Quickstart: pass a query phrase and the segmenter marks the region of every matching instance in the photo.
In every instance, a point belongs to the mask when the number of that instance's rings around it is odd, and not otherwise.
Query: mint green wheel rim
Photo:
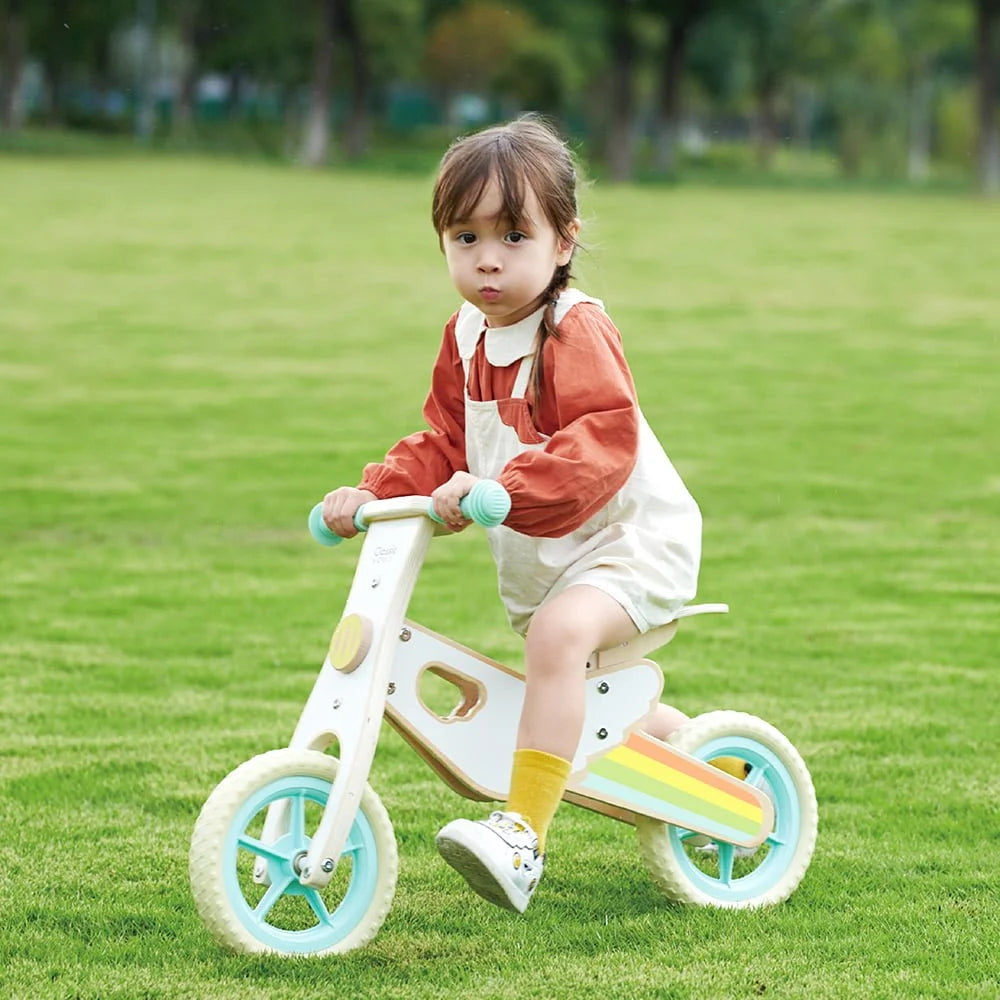
[[[684,842],[691,837],[690,831],[675,827],[667,827],[670,847],[680,867],[691,884],[715,902],[730,905],[760,898],[780,884],[794,861],[802,829],[802,817],[795,780],[777,752],[751,737],[724,736],[712,740],[695,750],[692,755],[705,762],[720,757],[737,757],[752,767],[746,780],[767,793],[773,802],[775,816],[774,828],[762,846],[767,846],[767,855],[752,870],[741,876],[736,874],[736,852],[732,845],[724,842],[714,842],[718,854],[718,875],[702,871],[687,853]]]
[[[350,881],[339,904],[331,909],[319,891],[302,885],[295,871],[294,861],[309,849],[310,839],[304,827],[305,805],[311,802],[323,808],[329,797],[331,782],[304,774],[273,780],[249,796],[236,813],[226,833],[223,860],[224,887],[232,912],[251,935],[267,947],[283,953],[310,954],[331,948],[350,934],[364,918],[372,902],[377,888],[380,862],[374,831],[363,809],[359,809],[341,856],[341,865],[349,859],[352,867]],[[290,831],[272,844],[265,844],[247,833],[248,827],[261,811],[280,799],[289,799]],[[266,861],[270,886],[258,902],[252,906],[240,884],[238,870],[239,855],[244,851]],[[302,930],[290,930],[275,926],[267,920],[278,901],[285,896],[300,897],[314,914],[316,925]]]

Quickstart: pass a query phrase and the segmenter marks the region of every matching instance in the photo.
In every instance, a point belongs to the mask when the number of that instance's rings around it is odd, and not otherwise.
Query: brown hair
[[[495,179],[500,191],[502,216],[515,227],[523,220],[527,188],[533,192],[541,209],[561,240],[577,247],[572,225],[577,216],[576,188],[577,172],[573,157],[567,146],[545,122],[533,115],[525,115],[507,124],[490,128],[454,141],[442,158],[433,192],[432,221],[440,240],[445,229],[456,221],[469,217],[491,181]],[[536,401],[542,385],[542,348],[548,337],[557,337],[554,311],[555,301],[571,280],[571,262],[556,267],[545,293],[546,307],[541,321],[539,343],[533,374],[533,388]]]

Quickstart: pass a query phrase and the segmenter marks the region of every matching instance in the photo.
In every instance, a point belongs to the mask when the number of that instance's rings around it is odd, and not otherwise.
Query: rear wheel
[[[740,759],[747,767],[747,780],[771,799],[775,814],[774,829],[757,850],[740,849],[726,842],[709,840],[704,835],[639,816],[636,823],[641,856],[654,881],[669,899],[679,902],[725,908],[743,908],[773,905],[785,900],[799,884],[809,864],[815,844],[818,818],[817,804],[811,777],[798,751],[778,730],[754,716],[732,711],[716,711],[693,718],[676,730],[668,742],[704,762],[723,757]]]
[[[190,853],[190,881],[197,909],[217,940],[232,950],[245,953],[268,952],[289,955],[342,953],[364,945],[374,937],[390,909],[398,871],[398,852],[390,820],[377,795],[367,786],[331,882],[323,890],[303,885],[298,873],[320,820],[338,770],[338,760],[317,751],[284,749],[258,755],[229,774],[208,797],[194,828]],[[272,804],[284,809],[284,834],[265,843],[262,836],[265,813]]]

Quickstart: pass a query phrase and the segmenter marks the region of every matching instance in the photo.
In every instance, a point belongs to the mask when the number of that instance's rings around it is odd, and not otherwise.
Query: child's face
[[[573,249],[573,242],[563,242],[542,211],[531,189],[525,191],[524,218],[514,227],[500,216],[502,198],[496,181],[490,181],[469,218],[457,221],[442,232],[442,242],[451,277],[461,296],[485,314],[489,326],[509,326],[528,316],[542,304],[542,297],[552,279],[556,267],[569,262]],[[571,230],[574,238],[579,230],[579,220],[574,220]]]

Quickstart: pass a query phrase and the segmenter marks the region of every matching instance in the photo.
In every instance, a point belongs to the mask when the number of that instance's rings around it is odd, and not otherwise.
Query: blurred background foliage
[[[532,109],[550,116],[574,139],[595,172],[615,180],[675,179],[690,173],[815,179],[872,178],[927,183],[977,184],[985,193],[999,193],[1000,0],[510,0],[284,0],[279,4],[232,0],[0,0],[0,149],[36,148],[113,133],[149,146],[253,153],[319,166],[332,162],[371,162],[426,169],[448,136]]]

